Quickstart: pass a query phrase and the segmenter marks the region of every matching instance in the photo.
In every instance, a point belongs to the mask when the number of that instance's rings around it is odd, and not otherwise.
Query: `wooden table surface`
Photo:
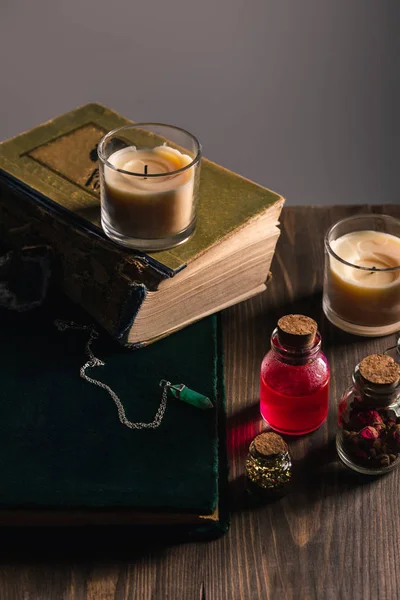
[[[165,600],[330,599],[397,600],[400,596],[400,510],[399,499],[400,469],[378,479],[362,478],[342,467],[335,456],[336,410],[339,396],[349,383],[352,370],[360,358],[371,352],[381,352],[394,342],[395,336],[375,339],[355,338],[336,330],[323,318],[321,295],[323,263],[323,235],[330,224],[343,217],[362,212],[386,213],[400,218],[400,205],[370,207],[299,207],[283,209],[282,233],[272,267],[273,280],[265,294],[225,311],[223,317],[225,341],[232,522],[227,534],[214,542],[168,545],[152,540],[131,538],[121,529],[120,539],[110,538],[106,529],[84,530],[70,537],[67,532],[51,543],[39,532],[1,532],[0,600],[105,600],[114,599]],[[318,321],[332,370],[331,402],[328,420],[317,432],[289,441],[295,461],[296,484],[292,492],[281,500],[256,508],[249,507],[244,489],[244,461],[250,440],[264,428],[258,412],[259,365],[269,346],[269,336],[278,318],[288,312],[299,312],[312,316]]]

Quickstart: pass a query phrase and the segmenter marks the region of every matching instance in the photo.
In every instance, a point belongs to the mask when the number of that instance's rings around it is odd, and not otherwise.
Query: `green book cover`
[[[264,290],[279,231],[277,225],[283,200],[280,196],[207,160],[202,159],[197,227],[191,238],[184,244],[170,250],[147,254],[121,247],[107,238],[100,225],[99,175],[97,161],[97,144],[105,133],[130,122],[122,116],[98,104],[87,104],[0,144],[0,237],[5,247],[16,249],[37,244],[50,246],[54,255],[53,275],[57,284],[68,297],[91,314],[93,318],[123,345],[133,347],[146,345],[206,315],[211,314]],[[186,312],[177,309],[174,294],[179,294],[178,285],[190,297],[190,285],[199,281],[195,302],[186,300]],[[261,220],[257,235],[265,243],[256,260],[251,237]],[[235,234],[241,248],[248,248],[247,254],[235,253]],[[241,264],[252,252],[251,273]]]
[[[131,122],[119,114],[99,104],[88,104],[52,120],[32,130],[0,144],[0,176],[14,185],[22,186],[32,199],[55,211],[64,214],[66,210],[83,227],[87,227],[101,236],[104,236],[100,224],[99,193],[96,147],[101,138],[109,131]],[[149,254],[150,261],[172,273],[182,268],[208,249],[277,202],[284,203],[281,196],[208,160],[203,158],[201,169],[200,194],[198,212],[198,223],[195,233],[187,243],[167,251]]]
[[[136,422],[151,422],[159,406],[162,392],[159,383],[161,379],[183,384],[208,396],[214,407],[203,411],[170,396],[161,425],[155,429],[131,430],[120,423],[116,406],[108,392],[80,378],[80,367],[86,362],[85,347],[88,337],[87,331],[59,331],[54,324],[55,318],[88,324],[89,317],[71,304],[58,297],[47,301],[41,309],[25,314],[0,309],[0,326],[2,333],[2,385],[0,391],[0,524],[33,524],[120,523],[145,525],[160,524],[188,524],[211,532],[226,526],[226,513],[221,514],[221,502],[225,502],[227,475],[224,435],[225,422],[221,341],[217,318],[210,317],[153,345],[133,353],[125,351],[103,334],[93,345],[94,352],[106,365],[88,370],[88,375],[104,382],[119,395],[129,420]]]

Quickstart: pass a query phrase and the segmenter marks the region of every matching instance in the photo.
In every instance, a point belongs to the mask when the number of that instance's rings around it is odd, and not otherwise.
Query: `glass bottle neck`
[[[278,328],[276,328],[271,335],[271,348],[274,353],[276,353],[280,360],[289,364],[296,365],[302,365],[310,362],[316,358],[321,349],[321,336],[319,332],[316,333],[315,339],[312,345],[305,347],[298,347],[298,348],[285,345],[280,341],[279,336]]]
[[[352,376],[354,387],[364,401],[374,406],[386,407],[391,405],[400,400],[400,383],[389,385],[380,385],[365,381],[360,373],[359,366],[358,364]]]

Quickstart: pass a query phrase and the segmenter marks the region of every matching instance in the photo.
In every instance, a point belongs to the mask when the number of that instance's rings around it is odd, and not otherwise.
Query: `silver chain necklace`
[[[80,377],[89,383],[99,387],[107,391],[116,405],[120,422],[128,428],[137,430],[148,429],[155,429],[159,427],[163,419],[167,404],[168,389],[173,385],[169,381],[161,380],[160,385],[163,389],[160,404],[153,420],[147,423],[143,422],[133,422],[127,419],[123,404],[117,394],[106,384],[87,375],[87,369],[103,366],[106,363],[95,356],[92,349],[92,343],[100,336],[95,327],[90,325],[79,325],[73,322],[57,320],[54,323],[59,331],[65,331],[70,329],[75,330],[88,331],[89,337],[85,348],[85,352],[88,357],[87,361],[80,369]]]

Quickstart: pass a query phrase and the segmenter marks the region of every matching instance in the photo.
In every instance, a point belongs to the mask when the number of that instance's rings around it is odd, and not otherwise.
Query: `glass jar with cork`
[[[337,434],[336,443],[338,454],[343,463],[352,469],[363,474],[373,475],[382,474],[390,471],[400,463],[400,365],[395,362],[392,357],[384,354],[374,354],[366,357],[357,365],[353,374],[353,384],[344,393],[339,403],[338,416],[338,424],[339,430]]]
[[[292,469],[292,463],[288,447],[286,443],[281,436],[273,432],[263,432],[255,437],[251,443],[246,461],[246,471],[247,489],[250,494],[260,499],[268,499],[280,496],[288,491],[291,479]]]
[[[328,361],[321,349],[322,338],[317,329],[317,323],[309,317],[291,313],[281,318],[271,336],[271,348],[262,361],[260,381],[260,411],[265,421],[277,432],[290,435],[299,435],[309,433],[318,428],[326,419],[328,413],[330,373]]]

